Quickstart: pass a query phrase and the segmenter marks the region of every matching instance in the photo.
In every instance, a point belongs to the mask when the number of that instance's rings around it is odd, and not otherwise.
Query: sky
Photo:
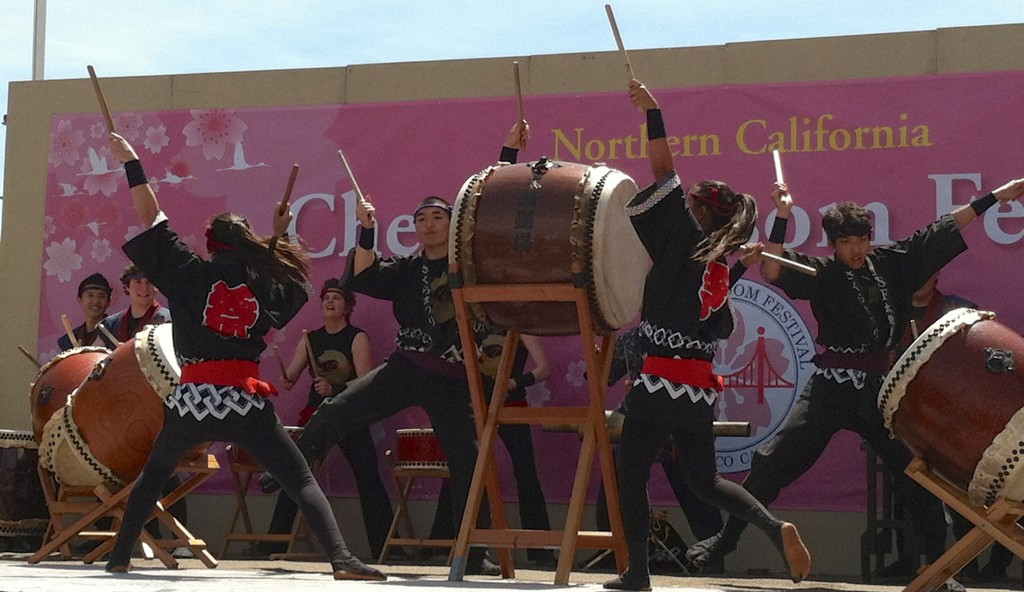
[[[164,75],[191,73],[329,67],[363,64],[607,51],[616,49],[602,0],[519,1],[477,0],[419,2],[394,0],[290,0],[286,3],[243,0],[103,0],[50,0],[46,2],[45,79],[85,78],[87,64],[93,64],[101,77]],[[1024,22],[1020,0],[830,0],[621,0],[612,6],[626,49],[708,46],[737,42],[928,30],[940,28]],[[34,0],[0,0],[0,108],[8,112],[8,84],[32,79]],[[6,128],[0,125],[0,189],[5,178]]]

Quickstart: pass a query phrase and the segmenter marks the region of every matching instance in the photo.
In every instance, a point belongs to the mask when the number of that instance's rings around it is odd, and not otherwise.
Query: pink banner
[[[794,247],[811,254],[828,255],[818,211],[834,201],[853,200],[867,205],[876,215],[875,245],[899,240],[943,213],[1020,175],[1024,136],[1020,130],[1022,72],[879,80],[656,90],[677,155],[676,166],[685,183],[715,177],[756,196],[761,206],[760,236],[772,211],[768,193],[774,174],[770,149],[778,148],[798,207],[793,217]],[[378,248],[386,255],[412,253],[418,246],[409,215],[414,204],[431,193],[453,200],[466,177],[496,161],[505,135],[517,115],[514,98],[240,110],[188,110],[115,114],[115,125],[137,148],[173,227],[202,254],[205,221],[226,209],[250,217],[257,232],[270,233],[270,210],[281,197],[293,162],[302,166],[292,195],[297,231],[315,257],[314,285],[341,273],[346,252],[356,241],[353,191],[336,154],[342,147],[363,191],[373,198],[380,227]],[[79,325],[76,289],[79,280],[99,270],[115,285],[126,260],[119,247],[138,227],[122,171],[106,147],[105,127],[99,114],[53,117],[46,201],[38,354],[45,360],[56,354],[62,312]],[[752,270],[734,292],[741,319],[736,334],[724,345],[715,365],[731,384],[718,405],[722,419],[751,421],[755,431],[750,439],[721,438],[719,463],[724,474],[746,469],[751,451],[776,431],[810,371],[815,323],[806,305],[789,303]],[[547,156],[557,160],[605,163],[632,175],[641,187],[651,182],[641,119],[624,93],[526,97],[525,108],[534,136],[521,161]],[[1024,207],[1016,203],[991,211],[964,232],[971,248],[945,270],[939,288],[978,302],[1019,333],[1024,324],[1012,278],[1020,271],[1019,243],[1024,233]],[[841,433],[811,471],[783,493],[775,507],[852,510],[864,508],[865,466],[858,436]],[[531,406],[580,405],[587,399],[579,338],[544,338],[553,376],[528,390]],[[570,450],[564,455],[539,454],[539,472],[550,502],[566,502],[571,491],[577,435],[533,430],[538,450]],[[352,322],[368,332],[378,360],[392,351],[396,329],[389,304],[361,296]],[[322,325],[318,304],[311,302],[287,328],[268,337],[288,359],[302,331]],[[395,448],[395,429],[428,426],[425,414],[412,409],[373,427],[380,451]],[[292,424],[306,399],[308,378],[274,401],[283,422]],[[334,452],[326,472],[329,491],[346,496],[355,493],[346,463]],[[658,469],[650,490],[655,505],[676,504]],[[516,490],[504,451],[498,453],[508,498]],[[749,370],[760,365],[774,372],[774,383],[748,379]],[[272,380],[280,375],[269,348],[261,370]],[[624,390],[620,385],[609,391],[607,408],[617,406]],[[127,298],[116,289],[110,313],[127,306]],[[221,475],[216,486],[228,488],[228,475]]]

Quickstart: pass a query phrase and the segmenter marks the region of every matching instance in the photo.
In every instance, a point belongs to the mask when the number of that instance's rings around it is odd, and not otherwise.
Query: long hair
[[[707,238],[699,244],[692,255],[693,259],[705,263],[709,263],[734,252],[749,239],[758,217],[757,205],[751,195],[734,192],[727,184],[714,180],[705,180],[691,187],[688,193],[698,205],[710,212],[711,220]]]
[[[290,282],[302,284],[308,280],[311,259],[301,245],[267,236],[254,235],[247,219],[236,214],[224,213],[214,218],[209,224],[206,234],[210,253],[221,251],[234,257],[247,268],[251,279],[261,277],[274,283],[283,284]],[[269,248],[273,242],[274,249]]]

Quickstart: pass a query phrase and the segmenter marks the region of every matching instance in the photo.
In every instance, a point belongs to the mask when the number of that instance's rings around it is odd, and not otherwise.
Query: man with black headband
[[[868,440],[879,456],[894,470],[923,552],[931,562],[943,553],[946,526],[940,501],[902,473],[912,457],[902,443],[890,437],[875,401],[910,317],[914,292],[943,266],[967,248],[960,229],[998,202],[1007,202],[1024,195],[1024,179],[1017,179],[933,222],[909,238],[890,247],[873,249],[870,243],[871,219],[866,209],[852,202],[838,203],[824,214],[822,225],[834,253],[831,257],[811,257],[783,247],[787,223],[793,202],[785,183],[776,183],[771,194],[778,213],[767,244],[753,247],[815,268],[817,276],[804,275],[765,258],[760,265],[764,279],[782,289],[790,299],[808,299],[818,325],[817,341],[825,350],[814,358],[817,369],[778,434],[755,453],[744,487],[767,506],[782,490],[812,467],[837,431],[848,428]],[[720,533],[691,547],[687,555],[695,564],[705,564],[734,550],[746,523],[733,515]]]
[[[399,329],[396,340],[397,346],[385,363],[349,385],[341,394],[325,401],[311,418],[298,442],[299,448],[309,463],[320,458],[342,438],[354,430],[381,420],[410,407],[420,407],[426,411],[450,468],[455,531],[459,529],[468,497],[478,451],[474,416],[463,359],[465,355],[478,355],[478,351],[463,353],[448,276],[448,241],[452,207],[441,197],[431,196],[421,200],[413,213],[416,234],[423,249],[417,254],[382,258],[374,251],[376,228],[373,205],[367,200],[360,200],[355,210],[362,227],[358,245],[348,257],[343,283],[346,288],[371,297],[391,301]],[[500,568],[486,559],[486,549],[474,546],[470,551],[465,573],[471,575],[500,575]],[[485,326],[473,322],[478,344],[490,333]],[[517,124],[513,149],[518,149],[527,132]],[[488,508],[483,504],[478,522],[481,528],[490,524]]]
[[[106,316],[106,312],[109,305],[112,289],[106,278],[101,273],[94,273],[81,281],[78,287],[78,303],[85,316],[84,324],[72,329],[79,346],[100,346],[112,349],[118,344],[112,342],[100,329],[101,322]],[[63,334],[58,340],[58,345],[61,351],[72,349],[73,345],[69,336]]]
[[[155,300],[157,289],[135,264],[129,264],[125,268],[120,279],[124,293],[130,298],[129,307],[108,317],[102,322],[120,342],[126,342],[132,338],[147,325],[158,324],[171,321],[170,311]]]

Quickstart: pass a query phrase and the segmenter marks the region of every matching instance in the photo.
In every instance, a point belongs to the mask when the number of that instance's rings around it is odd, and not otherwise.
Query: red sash
[[[693,359],[685,359],[651,356],[647,356],[642,367],[642,373],[658,376],[679,384],[684,384],[706,389],[713,389],[717,391],[724,391],[724,385],[722,377],[714,374],[713,367],[710,361]]]
[[[239,387],[249,393],[265,397],[278,394],[276,387],[259,379],[259,366],[255,362],[240,360],[215,360],[188,364],[181,369],[181,384],[197,383]]]

